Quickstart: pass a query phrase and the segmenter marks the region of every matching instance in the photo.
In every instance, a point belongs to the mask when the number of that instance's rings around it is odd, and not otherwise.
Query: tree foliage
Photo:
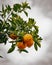
[[[39,28],[36,24],[36,21],[32,18],[28,18],[28,20],[29,21],[23,20],[23,18],[18,14],[24,12],[24,14],[28,17],[28,14],[27,9],[31,9],[31,8],[27,2],[24,2],[20,4],[18,3],[17,5],[17,3],[12,6],[14,7],[12,7],[9,5],[4,5],[6,6],[2,5],[2,10],[0,12],[0,43],[2,44],[4,44],[2,43],[7,44],[8,38],[9,40],[9,35],[12,33],[14,33],[17,37],[18,35],[17,39],[11,41],[8,43],[12,43],[11,47],[8,51],[9,54],[10,52],[11,54],[12,50],[13,52],[16,46],[16,42],[22,41],[23,35],[25,35],[27,33],[31,34],[33,37],[34,43],[34,47],[37,52],[39,46],[40,48],[41,46],[41,44],[40,43],[42,39],[38,34],[39,30]],[[27,53],[29,52],[25,49],[23,50],[19,50],[20,52],[24,51],[22,52],[27,52]]]

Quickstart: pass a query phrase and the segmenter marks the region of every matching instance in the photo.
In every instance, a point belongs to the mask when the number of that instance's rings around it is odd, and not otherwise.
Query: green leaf
[[[2,5],[2,12],[4,12],[4,5]]]
[[[10,25],[14,28],[16,28],[16,20],[15,22],[14,18],[12,18],[10,19],[7,20],[12,24]]]
[[[12,44],[11,48],[8,50],[8,54],[9,53],[13,52],[15,48],[15,44]]]
[[[27,8],[28,4],[26,1],[21,3],[23,4],[22,5],[23,9]]]
[[[28,15],[28,14],[25,10],[24,12],[27,17]]]
[[[28,52],[26,49],[20,50],[22,49],[18,49],[18,50],[20,53],[23,52],[29,53]]]
[[[36,42],[35,44],[34,42],[34,47],[37,52],[38,49]]]
[[[26,7],[29,9],[31,9],[31,7],[29,6]]]
[[[33,25],[34,23],[34,19],[30,18],[29,17],[28,23],[29,25]]]
[[[24,49],[24,50],[21,51],[28,53],[28,51]]]
[[[32,31],[33,25],[35,25],[34,19],[30,18],[29,17],[27,24],[29,28],[29,31],[31,29]]]
[[[21,4],[14,4],[13,9],[16,13],[18,10],[20,10],[21,6]]]
[[[0,54],[0,58],[4,58],[1,56]]]
[[[39,31],[39,27],[34,25],[34,27],[36,31],[37,34]]]
[[[1,14],[3,12],[1,11],[0,11]]]
[[[37,45],[40,47],[41,47],[41,45],[38,41]]]
[[[2,43],[6,44],[6,43],[8,39],[5,33],[0,33],[0,43]]]
[[[2,26],[3,22],[0,18],[0,31],[2,31]]]
[[[18,17],[16,16],[18,15],[13,12],[11,13],[12,17]]]
[[[10,5],[6,5],[6,9],[7,13],[10,13],[11,9]]]
[[[7,11],[4,6],[3,4],[2,7],[2,11],[0,15],[3,19],[3,16],[5,18],[6,17],[6,13]]]
[[[9,4],[7,7],[6,5],[7,10],[11,11],[11,8]]]
[[[40,38],[39,36],[38,40],[42,40],[41,36]]]

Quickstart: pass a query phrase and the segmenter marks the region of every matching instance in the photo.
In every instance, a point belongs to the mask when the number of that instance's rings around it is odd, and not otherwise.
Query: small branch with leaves
[[[27,2],[24,2],[20,4],[18,3],[17,5],[17,3],[12,6],[14,7],[9,6],[11,5],[5,5],[7,6],[2,5],[2,10],[0,12],[0,44],[7,44],[8,39],[10,38],[12,40],[8,42],[13,44],[11,46],[11,47],[8,51],[8,53],[10,53],[14,51],[14,50],[16,46],[18,50],[21,54],[21,52],[25,52],[28,53],[28,50],[27,52],[26,47],[30,48],[33,44],[36,51],[38,50],[38,47],[41,47],[41,43],[40,43],[42,39],[39,35],[38,32],[39,32],[39,28],[36,24],[36,21],[32,18],[28,18],[28,20],[29,21],[23,20],[23,18],[18,14],[24,12],[24,14],[28,17],[28,14],[27,9],[31,9],[31,8]]]

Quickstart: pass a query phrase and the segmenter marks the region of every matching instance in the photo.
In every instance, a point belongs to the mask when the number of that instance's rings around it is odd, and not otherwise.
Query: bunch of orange
[[[32,46],[34,41],[33,42],[33,38],[31,34],[26,34],[23,36],[23,40],[19,42],[16,43],[18,44],[16,44],[19,49],[25,49],[27,47],[31,47]],[[14,40],[17,39],[17,35],[16,35],[13,33],[12,32],[9,36],[10,38]]]
[[[25,34],[23,37],[23,41],[21,42],[17,42],[17,47],[20,49],[25,49],[27,47],[31,47],[32,46],[34,41],[33,42],[33,38],[31,34]]]

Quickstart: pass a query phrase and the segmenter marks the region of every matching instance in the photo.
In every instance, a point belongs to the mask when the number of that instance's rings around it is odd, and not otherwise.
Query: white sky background
[[[32,46],[29,50],[28,48],[29,52],[28,54],[24,53],[19,54],[19,52],[15,50],[13,53],[9,54],[7,54],[7,50],[8,50],[10,46],[9,42],[5,47],[4,45],[0,45],[0,54],[1,54],[5,57],[2,59],[0,59],[0,65],[52,65],[52,0],[27,0],[30,4],[32,9],[29,11],[28,10],[29,14],[29,18],[30,17],[34,18],[37,22],[37,24],[39,27],[39,33],[40,35],[43,39],[42,43],[41,41],[42,46],[43,47],[39,48],[40,49],[36,52]],[[12,4],[24,1],[26,0],[0,0],[0,8],[1,10],[1,5],[4,4],[8,4],[12,5]],[[25,20],[26,18],[22,13],[21,16],[24,17]]]

